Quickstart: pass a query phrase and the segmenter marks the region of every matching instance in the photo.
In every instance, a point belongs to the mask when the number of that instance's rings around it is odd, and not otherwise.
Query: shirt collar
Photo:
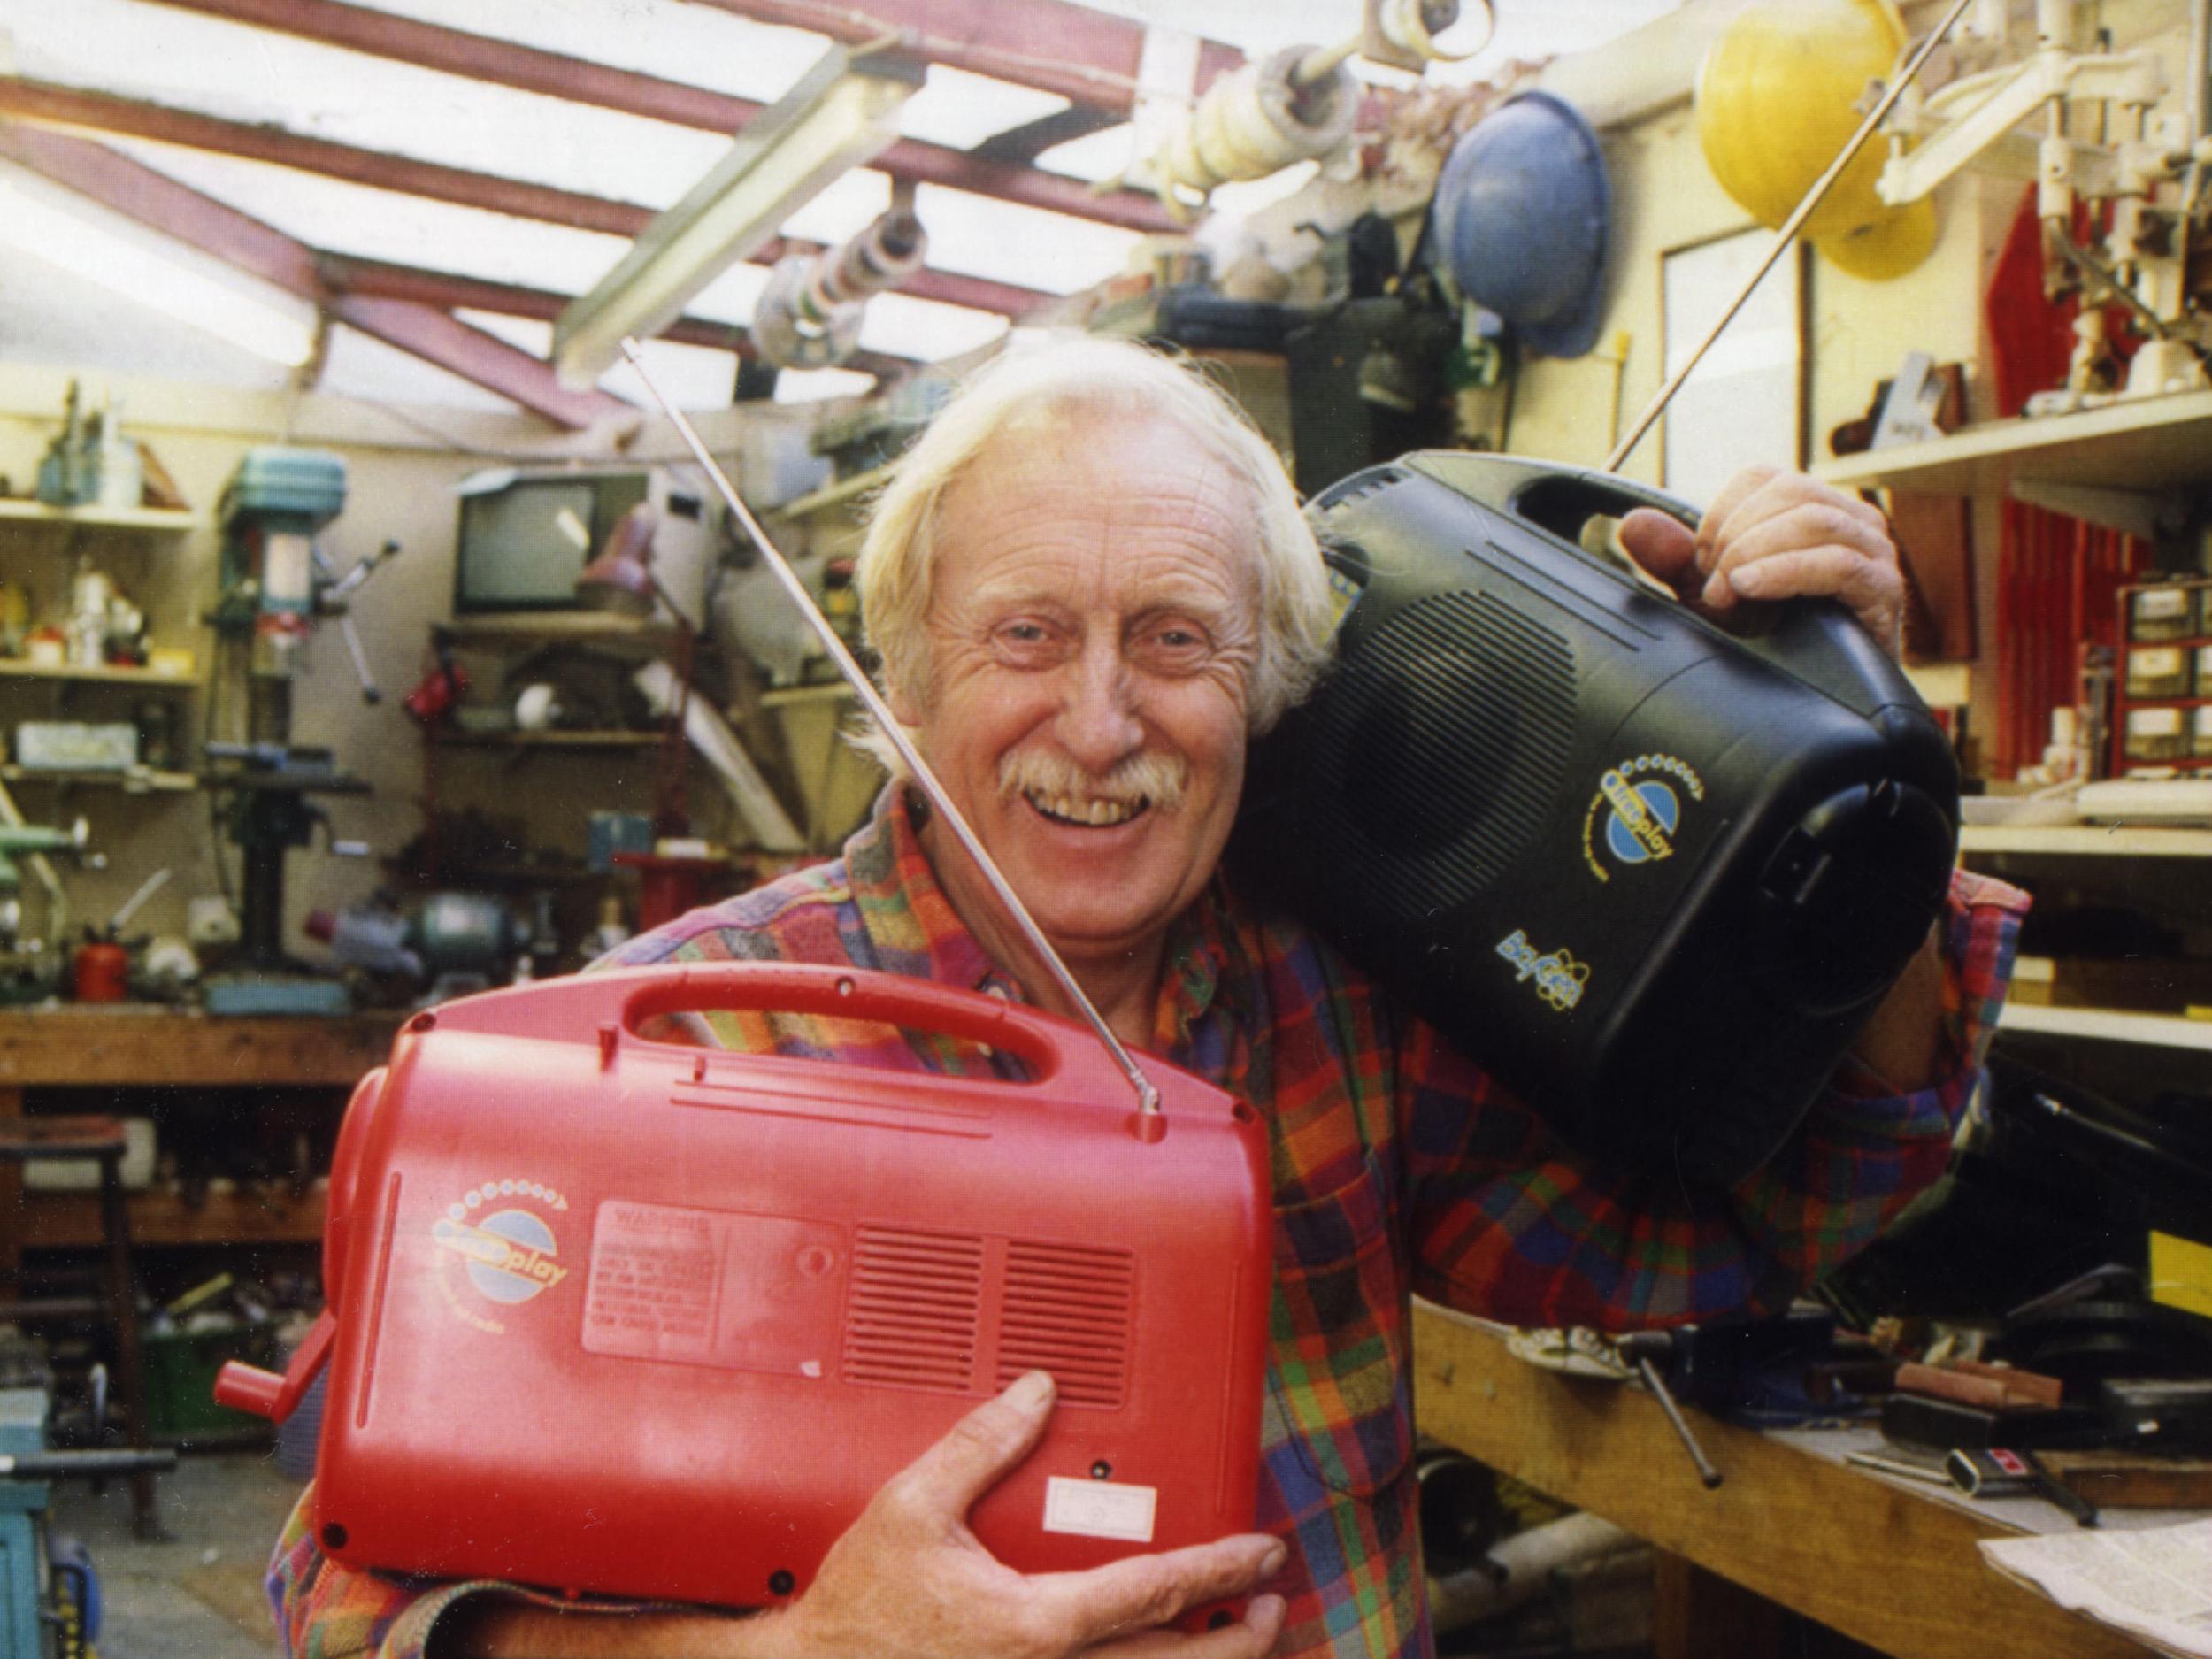
[[[894,781],[879,796],[870,821],[847,842],[848,879],[878,960],[886,966],[964,987],[1018,996],[1018,988],[991,958],[957,915],[933,872],[918,834],[930,810],[908,787]],[[1217,1004],[1234,1014],[1248,1001],[1237,963],[1256,959],[1238,935],[1237,908],[1218,873],[1169,929],[1160,998],[1154,1016],[1154,1046],[1163,1050],[1181,1046],[1196,1023]]]

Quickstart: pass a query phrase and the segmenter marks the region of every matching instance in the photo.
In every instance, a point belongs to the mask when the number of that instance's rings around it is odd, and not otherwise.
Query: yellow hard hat
[[[1772,0],[1738,15],[1705,56],[1697,80],[1694,109],[1701,143],[1712,173],[1728,194],[1763,225],[1778,228],[1864,119],[1868,84],[1889,77],[1909,37],[1892,0]],[[1854,230],[1887,213],[1875,188],[1887,150],[1875,140],[1863,147],[1803,227],[1804,235],[1816,240]]]
[[[1867,280],[1882,281],[1901,276],[1924,262],[1934,248],[1938,234],[1937,214],[1932,202],[1924,197],[1897,208],[1883,208],[1881,215],[1865,225],[1819,239],[1815,245],[1824,257],[1844,272]]]

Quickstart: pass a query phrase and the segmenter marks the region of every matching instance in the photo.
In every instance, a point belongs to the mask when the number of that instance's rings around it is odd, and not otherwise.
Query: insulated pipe
[[[863,308],[872,295],[895,287],[922,266],[928,244],[925,229],[910,208],[895,207],[838,248],[818,255],[796,257],[778,262],[757,306],[750,331],[762,357],[779,368],[822,366],[848,361],[857,348]]]
[[[1359,104],[1359,88],[1340,58],[1307,83],[1299,80],[1331,54],[1291,46],[1260,62],[1249,62],[1216,81],[1148,163],[1149,182],[1172,211],[1180,211],[1174,193],[1178,186],[1204,196],[1221,184],[1263,179],[1301,161],[1319,158],[1340,147],[1351,135]]]

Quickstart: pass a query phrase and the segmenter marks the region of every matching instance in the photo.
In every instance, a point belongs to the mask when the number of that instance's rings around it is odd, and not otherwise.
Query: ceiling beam
[[[1133,108],[1146,26],[1064,0],[698,0],[703,4],[753,19],[814,31],[851,46],[894,37],[900,48],[928,60],[1059,95],[1079,105],[1125,117]],[[1197,81],[1200,88],[1245,61],[1239,49],[1217,42],[1201,41]]]
[[[358,329],[503,396],[562,426],[582,429],[609,419],[635,420],[640,411],[618,398],[595,390],[577,392],[561,386],[549,364],[447,316],[409,303],[332,296],[322,280],[314,250],[273,228],[95,142],[12,122],[0,122],[0,154],[123,214],[321,306]]]
[[[412,158],[90,90],[0,74],[0,116],[125,135],[269,163],[376,188],[634,240],[657,216],[645,206]],[[1019,318],[1057,297],[1039,290],[925,266],[902,281],[898,290],[915,297]],[[770,265],[785,254],[818,251],[818,244],[781,239],[761,250],[752,262]]]
[[[559,424],[581,430],[612,417],[636,421],[640,412],[630,404],[595,389],[572,389],[562,385],[545,361],[442,311],[415,302],[342,292],[331,296],[323,303],[333,316],[360,331],[495,392]]]
[[[326,253],[317,261],[325,282],[333,291],[413,302],[443,310],[471,310],[551,322],[572,302],[572,296],[551,291],[386,262]],[[685,316],[670,324],[658,337],[680,343],[731,351],[749,359],[758,356],[747,330],[740,326]],[[916,366],[912,359],[879,352],[861,351],[841,366],[881,378],[895,377]]]
[[[334,0],[156,0],[161,4],[444,73],[728,135],[733,134],[764,107],[757,102]],[[1173,231],[1176,224],[1154,197],[1125,189],[1095,191],[1083,181],[949,148],[902,138],[872,165],[901,182],[930,183],[1148,233]]]
[[[994,134],[974,147],[973,154],[988,159],[1028,164],[1045,150],[1091,134],[1117,124],[1117,118],[1106,112],[1081,105],[1073,105]]]

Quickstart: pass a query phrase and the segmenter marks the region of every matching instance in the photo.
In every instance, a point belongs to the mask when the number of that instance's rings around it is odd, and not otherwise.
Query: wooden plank
[[[346,1018],[211,1017],[191,1012],[64,1010],[0,1012],[0,1092],[43,1086],[349,1086],[387,1058],[402,1017],[396,1013],[360,1015]]]
[[[176,1190],[165,1187],[128,1195],[132,1248],[214,1244],[308,1244],[320,1240],[326,1212],[326,1191],[319,1185],[296,1199],[280,1191],[211,1192],[200,1204],[188,1206]],[[30,1194],[18,1210],[19,1248],[85,1248],[98,1245],[104,1238],[98,1194]]]
[[[60,507],[36,501],[9,497],[0,499],[0,519],[22,520],[76,527],[118,528],[138,530],[188,531],[203,523],[201,517],[190,511],[155,508]]]
[[[1742,1429],[1694,1413],[1695,1432],[1727,1484],[1707,1493],[1653,1398],[1620,1384],[1566,1379],[1512,1359],[1497,1336],[1425,1306],[1415,1313],[1417,1414],[1423,1431],[1549,1494],[1597,1514],[1709,1571],[1901,1659],[2139,1659],[2145,1648],[2072,1614],[1988,1570],[1975,1546],[1978,1539],[2011,1534],[1981,1517]]]
[[[2001,1032],[2055,1035],[2183,1049],[2212,1051],[2212,1021],[2113,1010],[2041,1005],[2008,1002],[2000,1017]]]
[[[2212,434],[2212,392],[2199,391],[2126,400],[2075,413],[1986,423],[1927,442],[1886,448],[1819,464],[1816,475],[1847,488],[1891,487],[1923,492],[2004,495],[2016,480],[2081,484],[2106,489],[2193,488],[2201,479],[2207,434]]]

